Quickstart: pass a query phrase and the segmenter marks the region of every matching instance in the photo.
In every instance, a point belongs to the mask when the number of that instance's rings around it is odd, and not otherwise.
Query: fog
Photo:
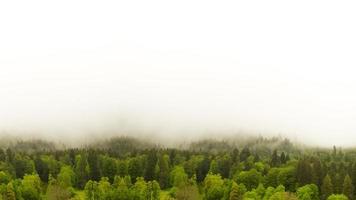
[[[266,136],[281,135],[304,143],[323,146],[334,145],[356,146],[356,81],[355,77],[356,29],[354,25],[356,3],[352,1],[256,1],[158,1],[86,1],[82,0],[44,1],[0,1],[0,128],[2,135],[38,136],[65,141],[76,142],[116,135],[131,135],[143,137],[159,137],[171,142],[203,137],[220,137],[237,134],[253,134]]]

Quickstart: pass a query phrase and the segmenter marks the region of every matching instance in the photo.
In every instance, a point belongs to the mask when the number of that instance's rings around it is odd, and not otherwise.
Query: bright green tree
[[[241,197],[239,193],[239,189],[237,184],[235,184],[237,183],[233,181],[231,188],[230,194],[229,196],[229,200],[237,200],[241,199]]]
[[[100,200],[106,200],[111,198],[112,192],[112,188],[110,184],[109,179],[106,177],[102,177],[98,184],[98,195]]]
[[[57,177],[58,184],[62,187],[65,188],[72,187],[75,182],[75,176],[74,172],[70,166],[62,166],[60,172]]]
[[[208,174],[205,179],[204,182],[204,187],[205,199],[208,200],[215,200],[220,199],[223,197],[224,193],[224,182],[221,176],[220,175]]]
[[[51,177],[50,178],[46,193],[46,200],[61,200],[68,199],[72,196],[70,191],[66,188],[61,186],[56,179],[55,179]]]
[[[22,197],[27,200],[40,200],[41,198],[41,181],[38,175],[25,175],[22,180],[21,183],[21,189]]]
[[[75,170],[77,187],[82,188],[83,188],[87,181],[89,177],[89,167],[86,155],[84,154],[80,155],[77,155],[76,157],[75,166]]]
[[[6,189],[5,199],[8,200],[16,200],[16,196],[13,186],[12,182],[11,182],[7,184]]]
[[[148,195],[148,191],[147,184],[142,177],[139,177],[132,188],[132,199],[135,200],[145,200]]]
[[[154,180],[155,181],[151,181],[147,183],[148,187],[148,199],[151,200],[159,200],[160,198],[160,187],[158,182]]]
[[[305,185],[302,187],[298,188],[296,194],[299,200],[319,200],[319,194],[317,186],[314,184],[307,184],[309,185]]]
[[[171,185],[175,187],[179,187],[186,184],[188,180],[188,177],[186,173],[185,172],[184,168],[180,166],[176,166],[171,172],[170,175],[170,179]]]
[[[98,183],[95,181],[89,180],[86,184],[84,188],[84,189],[86,196],[86,200],[99,200]]]
[[[331,195],[326,199],[329,200],[348,200],[348,198],[344,195],[337,194],[339,195],[334,194],[332,195]]]
[[[252,189],[257,187],[262,181],[262,174],[255,169],[252,169],[248,171],[243,171],[238,174],[234,179],[235,179],[237,183],[242,183],[246,186],[248,190],[252,190]]]

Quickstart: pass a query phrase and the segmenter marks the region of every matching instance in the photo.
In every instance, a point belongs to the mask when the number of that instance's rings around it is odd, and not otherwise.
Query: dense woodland
[[[243,141],[235,140],[222,141],[218,140],[204,140],[191,143],[180,148],[168,148],[164,146],[125,137],[120,137],[87,145],[80,148],[57,148],[55,144],[42,141],[17,141],[0,149],[0,199],[7,200],[38,200],[42,199],[55,200],[79,199],[96,200],[156,200],[160,199],[171,200],[175,199],[182,200],[285,200],[289,199],[316,200],[356,199],[356,192],[352,183],[356,183],[356,150],[335,148],[326,149],[302,147],[293,144],[286,139],[276,138],[267,139],[261,137]]]

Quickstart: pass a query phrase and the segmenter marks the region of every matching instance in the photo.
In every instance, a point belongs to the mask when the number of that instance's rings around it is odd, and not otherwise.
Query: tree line
[[[353,187],[356,182],[356,150],[326,149],[300,148],[285,140],[265,139],[260,138],[235,146],[222,141],[211,140],[196,142],[187,148],[168,148],[150,144],[131,138],[116,138],[110,141],[80,148],[73,148],[57,149],[50,145],[44,145],[42,140],[37,146],[35,141],[29,143],[21,142],[17,145],[0,149],[0,199],[9,200],[39,200],[43,199],[54,200],[82,199],[93,200],[157,200],[162,199],[171,200],[175,199],[182,200],[279,200],[337,200],[356,199],[356,192]],[[37,148],[43,146],[48,148]]]

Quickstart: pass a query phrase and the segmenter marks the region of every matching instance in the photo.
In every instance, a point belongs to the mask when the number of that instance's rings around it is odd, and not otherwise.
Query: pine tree
[[[282,152],[280,158],[281,164],[285,164],[286,162],[286,157],[284,152]]]
[[[158,161],[158,165],[159,169],[158,175],[160,187],[164,189],[168,187],[169,182],[168,177],[169,179],[169,157],[166,155],[161,155]]]
[[[330,176],[328,175],[326,175],[323,180],[323,182],[321,188],[322,199],[324,200],[328,198],[328,196],[330,196],[333,192],[333,187]]]
[[[313,183],[314,183],[319,187],[321,187],[323,174],[323,171],[320,160],[319,159],[315,159],[314,161],[313,159],[313,168],[312,166],[313,172]]]
[[[244,147],[240,154],[240,161],[244,161],[251,155],[250,151],[248,147]]]
[[[7,185],[6,189],[6,193],[5,197],[6,195],[6,200],[16,200],[16,197],[12,183],[11,182]]]
[[[235,181],[234,183],[233,181],[231,188],[230,197],[229,195],[229,200],[239,200],[239,195],[238,186]]]
[[[308,160],[304,159],[303,159],[299,161],[297,167],[297,180],[300,184],[300,186],[302,186],[308,184],[312,182],[312,176],[313,178],[312,170],[311,166]]]
[[[277,150],[274,150],[272,155],[271,166],[274,167],[278,166],[280,163],[280,159],[277,153]]]
[[[239,157],[239,150],[236,148],[234,148],[231,154],[232,162],[234,163],[238,161],[239,159],[238,155]]]
[[[81,155],[77,155],[76,160],[75,166],[75,170],[77,185],[79,188],[83,188],[85,185],[89,177],[89,168],[86,156],[87,155],[83,154]]]
[[[337,173],[336,174],[333,179],[334,190],[334,194],[335,193],[339,194],[342,193],[343,179],[340,175],[341,174]]]
[[[350,199],[353,199],[353,191],[354,187],[353,189],[352,181],[349,175],[346,175],[344,179],[343,186],[343,191],[342,193]]]
[[[242,200],[244,195],[247,191],[246,187],[242,184],[240,184],[238,185],[234,180],[231,185],[231,189],[229,194],[229,198],[227,199],[232,200]],[[258,194],[258,191],[254,191],[257,192]],[[261,189],[260,187],[259,189]],[[264,188],[263,189],[264,191]]]
[[[157,159],[156,151],[155,150],[151,150],[148,154],[146,165],[145,176],[145,180],[150,181],[154,180],[155,178],[155,171],[156,167]]]
[[[89,172],[89,176],[91,180],[99,181],[101,176],[99,162],[98,156],[96,152],[97,151],[91,151],[89,152],[88,157]]]
[[[5,162],[6,160],[6,155],[3,149],[1,147],[0,150],[0,161]]]
[[[356,183],[356,160],[352,165],[351,173],[352,183]]]

